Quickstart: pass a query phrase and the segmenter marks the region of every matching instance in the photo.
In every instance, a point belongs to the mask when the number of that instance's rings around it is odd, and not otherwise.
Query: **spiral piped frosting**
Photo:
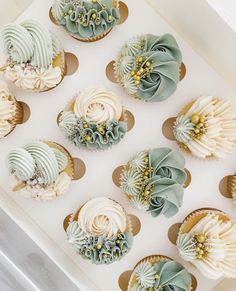
[[[182,204],[183,198],[183,184],[186,178],[184,167],[185,161],[182,155],[178,152],[174,152],[168,148],[158,148],[148,151],[142,151],[134,156],[123,169],[120,178],[120,187],[127,195],[132,205],[136,208],[145,210],[151,213],[151,215],[155,217],[163,214],[167,217],[171,217],[177,213]]]

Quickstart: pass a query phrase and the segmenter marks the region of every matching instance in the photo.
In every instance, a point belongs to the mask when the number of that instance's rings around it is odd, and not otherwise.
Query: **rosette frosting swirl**
[[[56,86],[61,81],[62,75],[62,67],[64,63],[54,67],[53,60],[63,52],[60,42],[55,35],[51,34],[45,26],[39,22],[34,20],[23,21],[21,24],[12,23],[6,25],[1,29],[0,38],[4,52],[8,57],[7,61],[5,65],[8,65],[4,73],[5,77],[16,84],[20,88],[28,90],[43,91]],[[63,63],[64,60],[60,61]]]
[[[78,254],[96,264],[109,264],[122,258],[130,249],[132,245],[133,236],[129,225],[127,216],[122,207],[117,203],[112,200],[105,197],[99,197],[101,198],[96,198],[89,201],[79,210],[78,219],[71,220],[66,230],[68,241],[71,244]]]
[[[76,1],[70,0],[54,0],[52,7],[52,13],[58,24],[64,26],[67,31],[75,37],[82,40],[93,39],[97,37],[102,36],[107,33],[119,22],[120,16],[118,6],[118,1],[108,0],[80,0]]]
[[[182,265],[175,261],[162,261],[154,263],[146,261],[138,264],[138,265],[134,270],[131,276],[131,280],[129,284],[128,291],[143,290],[158,290],[163,291],[167,290],[184,291],[191,291],[191,280],[192,282],[191,276],[188,272]]]
[[[151,215],[155,217],[163,213],[167,217],[171,217],[177,213],[182,204],[183,196],[183,184],[186,178],[184,167],[185,161],[182,155],[178,152],[174,152],[168,148],[159,148],[148,151],[144,151],[135,155],[123,169],[120,178],[120,188],[127,194],[130,201],[133,206],[139,209],[144,209],[151,213]]]
[[[73,108],[62,112],[59,118],[59,126],[62,130],[68,139],[72,141],[78,148],[85,147],[92,149],[105,149],[119,142],[124,136],[127,131],[127,123],[124,119],[122,106],[119,100],[115,94],[107,91],[102,88],[92,88],[82,92],[76,97],[73,103]]]
[[[10,151],[7,157],[7,165],[13,184],[17,189],[20,184],[20,191],[24,196],[47,200],[51,199],[50,197],[58,196],[65,192],[70,187],[71,178],[65,171],[69,161],[67,155],[61,151],[59,147],[52,147],[45,142],[36,141],[28,144],[21,148],[17,148]]]
[[[227,154],[231,152],[236,142],[236,108],[228,101],[217,98],[213,96],[201,96],[190,104],[186,106],[176,119],[173,128],[173,132],[177,141],[181,147],[188,150],[195,156],[199,158],[206,158],[210,157],[219,158],[223,158],[227,156]]]
[[[179,232],[176,244],[180,254],[183,259],[189,261],[199,269],[202,274],[208,278],[217,280],[223,277],[232,278],[236,278],[236,222],[230,219],[225,219],[225,214],[218,211],[207,210],[203,211],[201,210],[192,215],[197,217],[195,224],[193,222],[193,226],[187,233],[184,228],[184,222]],[[191,220],[192,216],[188,216],[187,222]]]
[[[16,113],[16,102],[14,98],[11,95],[6,84],[4,82],[0,81],[0,138],[2,138],[8,134],[14,127],[14,125],[13,120]]]
[[[177,87],[179,80],[179,68],[182,60],[182,56],[180,50],[176,41],[172,35],[166,34],[162,36],[158,36],[147,34],[147,35],[136,37],[126,42],[123,46],[119,57],[115,65],[115,73],[118,81],[124,88],[128,94],[133,95],[138,98],[148,102],[155,102],[164,100],[174,93]]]

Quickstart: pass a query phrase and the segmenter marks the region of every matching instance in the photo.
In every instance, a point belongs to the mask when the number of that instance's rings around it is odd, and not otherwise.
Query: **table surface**
[[[182,261],[178,255],[176,247],[169,242],[167,235],[169,226],[180,221],[192,210],[203,207],[211,207],[220,209],[235,217],[235,206],[231,200],[221,196],[218,189],[218,184],[223,176],[234,173],[236,161],[235,151],[226,160],[212,161],[204,161],[192,158],[186,155],[186,166],[192,174],[192,183],[185,191],[183,206],[177,215],[169,219],[163,217],[153,218],[145,213],[134,210],[129,204],[125,196],[112,182],[112,172],[119,165],[126,163],[133,154],[144,149],[167,146],[177,150],[177,145],[173,142],[168,140],[162,135],[161,126],[168,117],[175,116],[185,103],[194,98],[203,94],[209,94],[230,99],[236,104],[236,98],[235,93],[213,69],[201,58],[193,50],[144,0],[135,1],[131,0],[126,0],[130,13],[127,21],[113,30],[106,38],[94,43],[82,43],[70,37],[63,29],[51,23],[48,17],[48,11],[51,4],[51,0],[35,0],[31,6],[18,18],[18,22],[27,19],[34,18],[41,21],[60,37],[65,50],[75,53],[80,61],[80,67],[74,75],[66,77],[58,87],[48,92],[37,94],[28,93],[15,88],[10,87],[18,100],[25,101],[31,107],[31,119],[26,123],[17,127],[13,133],[0,142],[1,153],[0,158],[0,183],[10,196],[70,257],[89,277],[102,291],[119,290],[118,278],[121,273],[132,268],[143,257],[153,254],[162,254],[182,262],[198,279],[198,291],[211,290],[217,282],[206,279],[192,266]],[[169,99],[160,103],[150,104],[139,101],[127,96],[119,86],[109,81],[106,76],[105,71],[106,64],[116,57],[123,42],[132,36],[144,33],[151,33],[159,35],[167,32],[172,33],[176,38],[182,50],[184,62],[187,68],[187,74],[184,80],[180,82],[176,91]],[[120,261],[108,266],[95,266],[77,256],[67,242],[62,225],[64,217],[75,210],[84,202],[93,197],[106,195],[113,198],[124,206],[128,212],[139,216],[142,226],[140,233],[135,237],[132,250]],[[5,166],[5,158],[9,149],[20,146],[34,139],[46,139],[55,141],[66,147],[74,157],[81,157],[86,164],[87,172],[81,180],[72,182],[70,193],[51,202],[42,203],[22,197],[10,191],[7,170]],[[77,92],[93,85],[102,85],[118,94],[126,108],[134,113],[136,121],[135,126],[118,145],[107,151],[101,152],[90,152],[83,150],[79,150],[68,142],[57,127],[56,120],[57,115],[63,108],[69,99]]]

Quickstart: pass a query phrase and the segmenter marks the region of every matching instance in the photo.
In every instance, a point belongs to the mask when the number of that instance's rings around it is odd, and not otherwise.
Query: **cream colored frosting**
[[[54,87],[59,84],[62,78],[62,73],[60,67],[53,68],[52,65],[47,69],[43,68],[37,68],[30,65],[27,66],[23,65],[16,65],[12,68],[8,67],[4,73],[4,77],[12,82],[18,87],[25,90],[39,91],[43,91]]]
[[[115,235],[119,232],[125,232],[127,225],[127,218],[125,213],[122,207],[116,202],[108,198],[104,197],[100,197],[91,200],[86,203],[80,210],[78,218],[78,222],[81,228],[85,233],[89,233],[96,236],[103,236],[109,238]]]
[[[28,198],[33,198],[37,200],[52,200],[58,196],[65,194],[68,190],[70,186],[71,182],[71,177],[65,172],[61,172],[55,182],[45,187],[38,185],[27,185],[23,188],[19,190],[19,193]],[[21,183],[22,182],[18,180],[15,175],[11,175],[10,178],[13,188]]]
[[[236,109],[229,101],[223,100],[218,99],[212,96],[202,96],[196,100],[190,108],[184,115],[190,118],[193,114],[197,114],[205,116],[206,121],[208,125],[206,132],[200,139],[192,139],[187,143],[187,147],[189,148],[193,155],[202,158],[213,155],[216,157],[223,158],[229,153],[231,152],[232,148],[235,144],[236,140]]]
[[[74,107],[74,111],[77,117],[84,118],[87,122],[96,123],[102,123],[115,120],[119,120],[121,116],[122,112],[122,106],[120,101],[117,96],[113,93],[108,91],[101,87],[91,88],[86,90],[79,94],[79,95],[76,99]]]
[[[13,126],[12,121],[16,112],[16,104],[14,98],[11,96],[7,86],[4,82],[0,80],[0,138],[4,137],[5,136],[12,130]]]
[[[224,222],[219,219],[219,215],[212,213],[202,219],[193,227],[189,233],[193,235],[200,234],[198,233],[204,234],[207,239],[206,243],[209,249],[207,258],[200,259],[196,259],[191,262],[207,277],[213,279],[218,279],[221,277],[236,277],[236,223],[231,220]]]

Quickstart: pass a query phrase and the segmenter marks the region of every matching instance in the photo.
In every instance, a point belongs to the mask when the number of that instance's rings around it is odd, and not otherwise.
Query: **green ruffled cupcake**
[[[157,148],[152,150],[139,152],[122,169],[120,176],[120,187],[128,197],[131,203],[135,208],[147,211],[154,217],[156,217],[162,214],[167,217],[171,217],[174,216],[182,205],[183,197],[183,185],[186,179],[186,174],[184,169],[185,161],[183,156],[178,152],[174,152],[168,148]]]
[[[125,135],[128,129],[127,124],[126,116],[119,99],[114,93],[107,91],[101,87],[93,87],[95,88],[90,88],[77,95],[60,114],[58,120],[58,125],[68,139],[79,148],[86,148],[90,150],[104,150],[118,143]]]
[[[131,248],[133,241],[132,227],[129,221],[129,219],[123,208],[116,202],[106,197],[98,197],[88,201],[71,216],[66,230],[68,242],[69,242],[77,253],[83,258],[90,261],[94,264],[110,264],[119,260],[127,254]]]
[[[134,269],[130,278],[127,291],[163,291],[168,290],[183,291],[188,291],[192,290],[192,279],[190,274],[181,264],[166,257],[157,255],[155,256],[151,256],[144,259],[139,262]]]
[[[169,34],[165,34],[162,36],[157,36],[149,34],[135,37],[129,40],[122,46],[120,54],[115,64],[115,75],[117,80],[128,94],[147,102],[155,102],[165,100],[175,92],[180,78],[180,68],[182,60],[182,55],[178,45],[173,36]]]
[[[63,26],[67,30],[70,35],[79,40],[88,42],[93,41],[99,40],[107,34],[118,24],[120,19],[119,6],[119,1],[117,0],[54,0],[52,7],[52,14],[58,24]]]

